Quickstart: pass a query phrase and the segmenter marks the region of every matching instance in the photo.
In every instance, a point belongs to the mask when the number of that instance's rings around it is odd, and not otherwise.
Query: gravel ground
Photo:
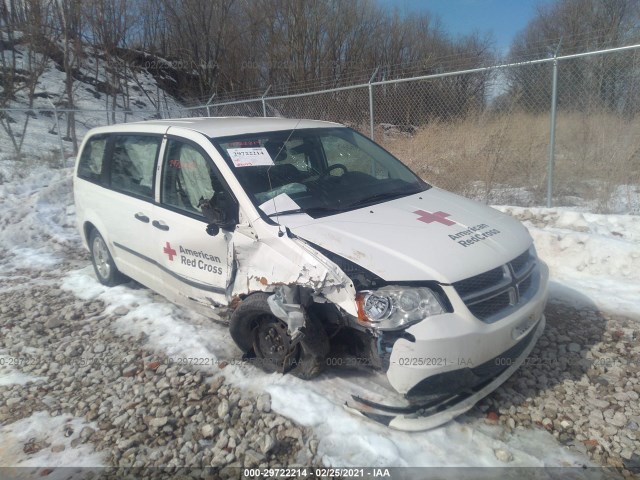
[[[270,400],[267,393],[255,398],[225,383],[223,368],[217,376],[205,378],[196,368],[168,366],[164,355],[146,348],[146,336],[116,335],[110,324],[128,311],[123,308],[105,316],[102,302],[81,300],[58,287],[61,271],[24,270],[5,276],[0,297],[0,350],[15,358],[31,352],[30,360],[19,367],[22,372],[49,380],[19,385],[0,386],[0,424],[6,425],[38,411],[84,418],[96,425],[72,432],[72,446],[89,442],[107,455],[109,465],[122,467],[183,466],[217,469],[227,466],[245,467],[322,466],[316,452],[318,443],[311,432],[270,411]],[[589,310],[553,304],[547,308],[547,328],[527,363],[504,386],[484,400],[467,415],[503,426],[505,434],[517,428],[545,428],[562,443],[583,451],[602,466],[612,466],[628,478],[640,469],[640,349],[637,322]],[[59,451],[61,447],[32,439],[23,449]],[[87,255],[67,263],[62,271],[87,266]],[[80,362],[81,358],[93,358],[95,362]],[[508,464],[509,452],[501,452]]]
[[[627,477],[640,472],[640,353],[638,320],[608,315],[591,308],[577,309],[563,305],[550,303],[545,311],[548,326],[524,366],[500,388],[477,405],[472,415],[485,415],[485,422],[503,425],[506,432],[519,428],[545,428],[563,444],[569,445],[588,454],[590,458],[604,466],[615,467]]]
[[[165,356],[145,349],[145,336],[116,336],[109,324],[120,315],[126,315],[126,309],[117,309],[113,316],[103,315],[103,302],[78,300],[72,294],[57,287],[56,276],[42,272],[21,270],[13,273],[11,282],[5,282],[5,289],[15,286],[14,290],[0,293],[0,349],[10,358],[23,357],[26,361],[17,368],[24,373],[49,379],[23,385],[0,386],[0,424],[10,423],[40,411],[48,411],[52,416],[73,415],[94,423],[96,428],[87,426],[80,431],[64,431],[65,436],[72,436],[71,447],[91,441],[97,451],[106,451],[109,465],[121,467],[211,467],[214,472],[223,467],[278,467],[295,465],[322,466],[316,455],[317,442],[307,430],[272,412],[269,395],[265,393],[256,398],[225,383],[224,371],[213,377],[205,378],[196,368],[169,366]],[[24,445],[25,452],[34,453],[44,448],[57,452],[65,446],[46,444],[35,437]]]

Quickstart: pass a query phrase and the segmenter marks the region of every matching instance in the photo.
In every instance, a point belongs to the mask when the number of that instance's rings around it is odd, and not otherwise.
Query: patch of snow
[[[192,359],[211,359],[208,364],[199,366],[205,374],[216,375],[222,372],[233,385],[258,393],[266,390],[272,396],[272,410],[305,426],[311,427],[320,440],[318,450],[326,466],[382,467],[431,466],[505,466],[495,455],[494,448],[507,449],[514,457],[508,466],[573,466],[592,465],[586,457],[562,447],[548,432],[523,431],[502,440],[500,430],[486,428],[483,419],[463,417],[431,431],[415,433],[395,431],[347,412],[333,392],[342,387],[345,380],[329,372],[307,383],[290,375],[266,374],[256,367],[240,363],[240,353],[231,340],[227,327],[171,304],[146,289],[134,289],[127,285],[111,288],[101,287],[88,267],[79,271],[70,272],[63,280],[62,287],[70,290],[84,300],[97,298],[106,303],[108,312],[123,306],[129,311],[116,322],[116,330],[122,334],[146,335],[150,345],[177,361]],[[222,371],[219,367],[221,361],[228,362]]]
[[[96,280],[92,267],[70,272],[62,279],[61,287],[70,291],[83,300],[98,299],[106,303],[106,313],[112,313],[118,309],[125,308],[127,313],[114,322],[114,327],[117,333],[122,334],[144,335],[152,346],[161,351],[176,362],[188,361],[188,358],[200,358],[207,359],[210,374],[218,373],[218,364],[223,361],[229,362],[230,359],[239,359],[241,355],[230,336],[228,329],[225,325],[217,324],[199,314],[173,304],[151,291],[134,283],[127,284],[111,288],[104,287]],[[234,373],[238,381],[244,378],[242,370],[249,367],[245,365],[229,365],[225,370],[225,375]]]
[[[0,211],[0,248],[8,252],[0,261],[0,271],[9,271],[20,268],[50,268],[60,262],[64,251],[79,245],[79,238],[75,224],[75,212],[71,184],[71,169],[54,170],[42,168],[38,168],[31,171],[23,177],[0,185],[0,201],[4,207]]]
[[[579,306],[595,306],[602,310],[640,318],[640,229],[640,215],[605,215],[579,212],[562,208],[551,208],[494,207],[524,221],[534,239],[538,255],[550,266],[551,288],[551,300]]]
[[[570,209],[576,212],[606,212],[612,214],[640,214],[640,185],[628,184],[608,188],[604,181],[594,180],[583,186],[583,189],[589,191],[596,198],[587,199],[574,195],[554,196],[553,203],[563,209]],[[467,186],[462,193],[466,197],[471,198],[482,203],[488,203],[494,205],[515,205],[528,208],[532,207],[537,208],[546,203],[545,198],[533,191],[533,186],[525,187],[519,187],[499,184],[491,186],[488,194],[484,182],[476,181]]]
[[[16,357],[7,354],[4,352],[0,352],[0,386],[15,385],[24,385],[31,382],[46,380],[46,377],[38,377],[25,374],[15,369],[12,363]]]
[[[501,429],[485,425],[483,420],[464,417],[432,430],[414,433],[396,431],[354,416],[349,413],[321,392],[315,392],[308,383],[287,381],[285,376],[283,380],[266,388],[272,397],[272,409],[314,430],[320,439],[318,450],[326,466],[355,467],[365,465],[371,467],[453,467],[497,467],[505,465],[492,452],[497,448],[502,448],[514,455],[509,467],[573,466],[590,465],[589,461],[582,456],[558,445],[557,441],[549,433],[538,430],[523,430],[501,440]]]
[[[22,140],[22,129],[26,123],[22,153],[25,159],[48,158],[58,162],[60,155],[59,125],[65,156],[72,152],[73,146],[67,135],[67,113],[59,112],[59,122],[56,121],[52,104],[65,103],[65,74],[58,67],[53,60],[49,59],[42,74],[38,79],[36,90],[39,96],[34,99],[30,111],[12,111],[8,113],[12,120],[11,126],[18,141]],[[129,80],[130,111],[126,115],[123,96],[118,94],[115,118],[116,123],[146,120],[157,116],[157,110],[151,100],[156,104],[161,104],[162,109],[179,115],[183,111],[181,105],[169,95],[164,94],[151,74],[143,69],[136,69],[137,84],[133,79]],[[112,105],[112,97],[96,91],[96,86],[75,79],[73,89],[74,104],[75,108],[83,111],[75,113],[76,134],[79,143],[90,128],[113,123],[111,111]],[[108,65],[103,61],[87,61],[82,60],[78,69],[79,76],[108,83],[111,79],[105,69]],[[0,161],[14,158],[16,153],[10,138],[4,128],[0,128]],[[14,100],[8,102],[7,108],[28,108],[27,91],[18,91]],[[18,43],[15,47],[18,63],[27,56],[27,46]],[[89,47],[85,47],[84,57],[92,60],[102,54]],[[36,54],[35,58],[41,58],[40,54]]]
[[[88,423],[83,419],[68,415],[52,416],[47,412],[35,412],[30,417],[24,418],[13,423],[0,426],[0,438],[2,438],[2,447],[0,451],[0,464],[3,468],[5,474],[10,472],[10,478],[32,478],[43,475],[43,470],[54,469],[48,473],[44,473],[47,479],[59,479],[72,478],[74,472],[67,468],[72,467],[82,468],[106,466],[107,460],[104,454],[95,452],[91,443],[84,443],[72,448],[71,443],[73,439],[78,437],[83,428],[89,426],[97,430],[97,426],[93,423]],[[68,467],[61,470],[55,470],[62,467]],[[12,471],[13,467],[20,470]],[[33,446],[30,450],[29,445]]]
[[[640,214],[640,185],[618,185],[615,189],[609,201],[609,206],[610,211],[618,213],[629,213]]]

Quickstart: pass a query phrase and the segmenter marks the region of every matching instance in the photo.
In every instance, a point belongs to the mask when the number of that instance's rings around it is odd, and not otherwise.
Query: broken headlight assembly
[[[432,289],[425,287],[413,287],[387,286],[373,291],[362,291],[357,293],[356,298],[358,309],[358,320],[361,325],[382,330],[396,330],[418,322],[430,316],[441,314],[447,311],[438,296]]]

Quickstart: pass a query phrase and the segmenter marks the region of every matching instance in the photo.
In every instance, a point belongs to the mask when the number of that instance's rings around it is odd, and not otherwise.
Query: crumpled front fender
[[[335,264],[302,240],[285,236],[280,237],[273,235],[260,238],[251,238],[247,236],[238,236],[234,241],[233,253],[235,269],[235,276],[229,292],[229,299],[259,291],[272,292],[279,286],[297,286],[309,289],[314,293],[314,298],[318,301],[328,301],[334,303],[348,314],[357,315],[355,300],[355,290],[352,282]]]

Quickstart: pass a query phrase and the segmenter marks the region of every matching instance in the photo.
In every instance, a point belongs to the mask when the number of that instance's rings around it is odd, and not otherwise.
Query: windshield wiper
[[[285,210],[271,213],[266,216],[270,217],[284,215],[288,215],[302,213],[335,213],[342,212],[343,209],[332,208],[326,207],[309,207],[305,208],[301,208]]]
[[[346,208],[351,208],[359,206],[365,206],[377,202],[381,200],[388,200],[401,197],[406,196],[412,195],[421,191],[422,190],[410,191],[402,190],[404,191],[397,191],[378,193],[362,198],[346,206]]]

